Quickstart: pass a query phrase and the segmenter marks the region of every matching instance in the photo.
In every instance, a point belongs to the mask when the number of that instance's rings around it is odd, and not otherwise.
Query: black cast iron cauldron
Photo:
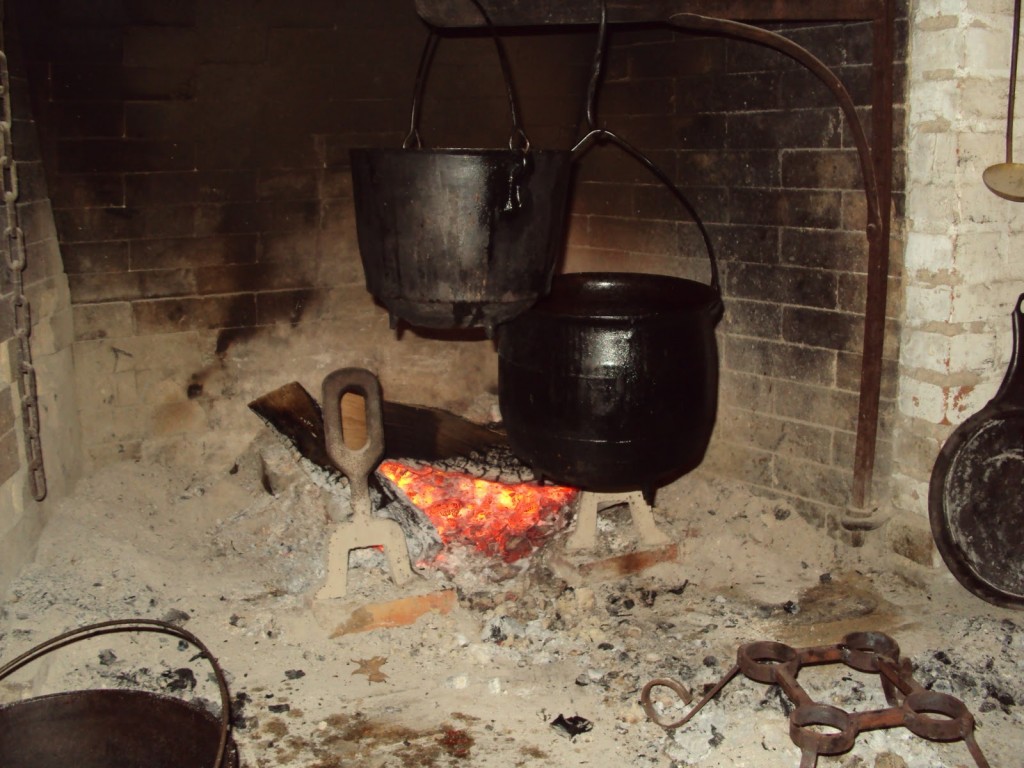
[[[652,505],[655,489],[696,468],[703,459],[716,421],[719,365],[714,329],[724,312],[717,263],[711,239],[697,211],[666,174],[634,146],[607,130],[594,128],[580,141],[573,153],[580,154],[596,144],[610,142],[644,165],[676,198],[700,230],[710,263],[710,284],[665,275],[607,272],[565,274],[554,278],[551,293],[525,313],[498,328],[499,404],[511,447],[542,478],[594,492],[641,490]],[[593,126],[592,111],[588,108],[588,120]]]
[[[592,491],[643,490],[650,502],[655,489],[694,469],[703,459],[716,418],[719,368],[714,328],[722,313],[721,295],[711,286],[682,278],[634,273],[579,273],[556,276],[550,295],[498,331],[500,408],[512,450],[544,479]]]
[[[438,36],[431,31],[419,65],[409,133],[400,149],[355,149],[350,151],[358,242],[368,291],[388,309],[393,328],[400,318],[412,325],[433,328],[483,327],[490,331],[498,324],[520,313],[548,292],[560,253],[565,227],[572,155],[570,151],[532,149],[519,120],[509,67],[501,42],[482,7],[474,1],[490,26],[503,72],[513,126],[507,149],[422,149],[418,128],[422,93]]]

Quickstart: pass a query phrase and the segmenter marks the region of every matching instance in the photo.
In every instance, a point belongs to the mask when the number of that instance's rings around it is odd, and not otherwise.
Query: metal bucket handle
[[[213,669],[221,696],[220,734],[216,759],[212,768],[220,768],[224,763],[231,722],[230,695],[224,672],[208,648],[194,635],[186,630],[163,621],[146,619],[113,620],[87,625],[67,632],[43,642],[0,667],[0,681],[19,669],[52,651],[59,649],[85,639],[106,634],[130,632],[153,632],[173,636],[186,641],[199,649]]]
[[[508,142],[509,149],[514,151],[518,150],[525,154],[530,150],[530,142],[521,123],[508,59],[495,26],[478,0],[470,0],[479,11],[487,25],[493,39],[498,56],[506,89],[513,126]],[[419,125],[423,94],[432,58],[440,38],[435,29],[431,27],[418,67],[412,106],[409,131],[403,142],[403,149],[421,148],[422,144],[419,132]]]
[[[604,53],[607,35],[607,3],[602,0],[597,42],[587,94],[585,117],[588,131],[571,150],[572,161],[585,154],[593,144],[610,141],[637,160],[661,181],[677,199],[691,217],[698,228],[707,252],[710,264],[710,287],[721,297],[720,281],[717,260],[711,238],[701,218],[693,205],[665,173],[660,168],[635,146],[608,130],[597,127],[595,102],[603,68]]]
[[[708,256],[710,267],[710,287],[721,297],[720,279],[717,259],[710,236],[700,216],[692,204],[667,175],[651,160],[635,146],[608,130],[597,128],[588,132],[576,145],[572,150],[573,162],[595,144],[610,141],[645,166],[673,194],[695,223],[701,235]]]

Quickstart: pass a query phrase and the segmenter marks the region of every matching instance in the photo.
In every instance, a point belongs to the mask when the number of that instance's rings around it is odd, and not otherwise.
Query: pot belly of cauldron
[[[655,489],[694,469],[702,462],[714,424],[717,407],[718,363],[714,329],[718,296],[704,285],[671,278],[653,277],[652,285],[660,292],[666,280],[672,289],[685,282],[684,294],[697,293],[704,301],[699,306],[673,305],[668,312],[638,308],[615,316],[589,317],[575,313],[548,312],[552,301],[546,301],[499,329],[499,396],[501,412],[513,451],[545,479],[593,491],[644,490],[650,497]],[[627,279],[630,292],[638,279],[646,291],[649,275]],[[578,283],[589,278],[563,276]]]

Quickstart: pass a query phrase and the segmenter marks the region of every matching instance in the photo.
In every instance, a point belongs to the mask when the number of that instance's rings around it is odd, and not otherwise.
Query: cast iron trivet
[[[848,634],[836,645],[795,649],[779,642],[761,641],[739,646],[737,662],[688,714],[674,722],[665,723],[653,706],[650,695],[655,688],[664,687],[674,692],[688,704],[692,699],[688,690],[676,681],[665,678],[650,680],[642,690],[641,701],[648,718],[668,731],[685,724],[739,672],[758,682],[778,685],[795,706],[790,715],[790,738],[803,751],[799,768],[815,768],[819,755],[841,754],[851,749],[859,732],[903,726],[918,736],[934,741],[964,741],[979,768],[990,768],[974,737],[974,718],[962,701],[950,695],[926,690],[913,679],[910,660],[900,658],[898,644],[888,635],[874,631]],[[803,666],[841,663],[860,672],[878,673],[889,708],[849,713],[837,707],[814,702],[797,681],[797,675]]]

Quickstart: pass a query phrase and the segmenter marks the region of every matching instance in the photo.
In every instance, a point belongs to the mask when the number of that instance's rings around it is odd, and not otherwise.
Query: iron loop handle
[[[787,671],[794,678],[799,670],[801,661],[795,649],[788,645],[771,641],[758,641],[742,645],[737,652],[737,665],[746,677],[764,684],[780,684],[779,676],[782,671]]]
[[[509,149],[513,151],[529,152],[530,142],[521,123],[509,61],[496,27],[483,7],[478,0],[470,0],[483,17],[493,39],[501,68],[507,96],[512,123],[512,129],[508,142]],[[419,123],[421,115],[423,94],[431,63],[440,38],[435,29],[431,28],[418,66],[410,120],[410,129],[403,143],[402,148],[421,148],[422,144],[419,132]]]
[[[378,378],[369,370],[361,368],[343,368],[328,374],[322,385],[322,403],[326,449],[331,460],[348,479],[353,510],[356,514],[369,516],[372,510],[370,501],[368,479],[384,455],[383,401],[382,388]],[[364,398],[366,429],[366,442],[360,446],[350,446],[345,442],[340,406],[341,397],[349,391]]]
[[[810,704],[796,707],[790,714],[790,736],[793,743],[800,747],[803,755],[834,755],[843,753],[851,749],[858,733],[857,723],[850,714],[834,706],[818,704]],[[825,727],[828,731],[818,730]]]
[[[423,90],[427,73],[439,40],[437,33],[431,27],[417,68],[416,83],[413,97],[409,131],[402,144],[402,149],[421,148],[422,144],[419,132],[419,123]]]
[[[692,700],[692,694],[687,688],[677,681],[670,678],[657,678],[648,682],[641,691],[641,703],[644,710],[650,720],[666,730],[672,730],[687,722],[700,707],[695,707],[683,718],[679,720],[668,722],[663,719],[654,706],[651,695],[655,688],[665,688],[675,693],[684,704],[690,704]]]
[[[917,735],[933,741],[955,741],[963,739],[974,730],[975,724],[974,718],[961,700],[948,694],[926,690],[921,690],[910,694],[903,700],[904,726]]]
[[[1024,294],[1021,294],[1015,302],[1012,314],[1012,343],[1010,361],[1006,372],[997,392],[992,399],[1009,406],[1016,408],[1024,407],[1024,350]]]
[[[677,199],[697,226],[700,233],[710,262],[711,276],[710,284],[713,290],[721,296],[719,273],[717,260],[711,239],[702,219],[690,201],[663,171],[636,147],[610,131],[597,127],[596,106],[596,98],[602,74],[607,37],[607,0],[600,0],[600,19],[590,81],[588,85],[585,112],[587,132],[571,150],[571,156],[574,161],[588,151],[593,145],[606,141],[610,141],[637,160],[659,179]]]
[[[597,40],[597,45],[594,56],[591,77],[588,85],[585,115],[588,133],[596,129],[596,95],[598,90],[603,69],[603,65],[607,36],[607,3],[603,0],[600,4],[600,17]]]
[[[574,162],[593,146],[607,140],[614,144],[638,161],[654,175],[676,198],[692,219],[699,231],[708,256],[710,267],[710,287],[721,297],[719,269],[713,244],[705,225],[697,210],[667,174],[635,146],[607,129],[595,128],[582,137],[572,149],[571,154]]]
[[[225,762],[231,723],[230,694],[224,672],[208,647],[191,632],[164,621],[148,619],[129,619],[99,622],[68,631],[37,645],[0,667],[0,681],[35,660],[51,652],[83,640],[107,634],[138,632],[149,632],[168,635],[184,640],[200,650],[200,655],[212,666],[221,697],[220,732],[216,758],[212,768],[222,768]]]
[[[900,651],[899,646],[893,638],[884,633],[871,631],[852,632],[844,636],[839,646],[843,662],[848,666],[859,671],[867,673],[876,673],[880,671],[880,662],[883,658],[895,665],[900,662]]]

